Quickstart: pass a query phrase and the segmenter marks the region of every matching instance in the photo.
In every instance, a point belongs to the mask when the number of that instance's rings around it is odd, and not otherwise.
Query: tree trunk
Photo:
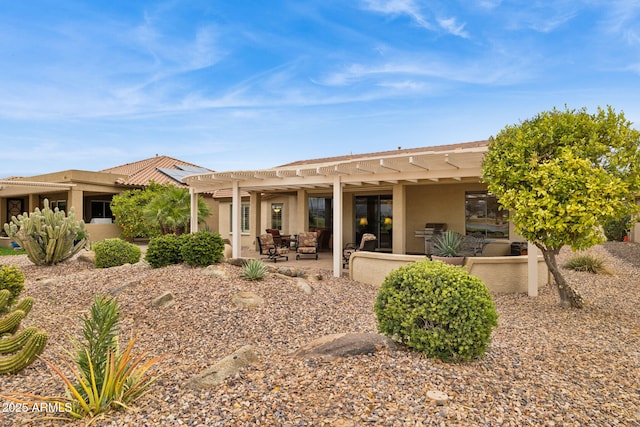
[[[556,257],[560,249],[553,249],[540,248],[548,268],[554,279],[560,299],[561,306],[565,308],[583,308],[583,298],[570,286],[562,275],[556,261]]]

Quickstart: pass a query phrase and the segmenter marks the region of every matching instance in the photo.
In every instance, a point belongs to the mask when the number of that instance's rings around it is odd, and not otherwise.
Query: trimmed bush
[[[378,294],[374,307],[378,323],[378,329],[381,333],[431,357],[454,362],[468,361],[483,355],[489,345],[492,328],[497,326],[497,315],[492,298],[485,284],[479,279],[468,274],[464,269],[443,263],[426,260],[404,266],[392,271],[385,279]]]
[[[182,257],[185,263],[192,266],[207,266],[213,264],[223,258],[224,248],[223,240],[219,234],[206,231],[200,231],[198,232],[189,234],[184,236],[184,242],[181,248]]]
[[[4,310],[0,309],[0,314],[7,312],[9,307],[13,305],[17,300],[19,294],[23,291],[25,278],[24,275],[17,265],[11,266],[0,266],[0,290],[7,289],[11,294],[6,303],[6,307]]]
[[[589,254],[585,254],[581,255],[577,255],[570,258],[563,266],[564,268],[573,270],[587,272],[595,274],[602,273],[607,274],[611,274],[609,270],[606,266],[604,260],[596,256]]]
[[[183,260],[181,250],[182,245],[186,240],[186,235],[167,234],[162,236],[151,239],[144,259],[149,263],[151,267],[156,268],[164,267],[170,265],[183,263]]]
[[[112,238],[97,242],[92,246],[95,253],[95,264],[96,268],[106,268],[123,265],[127,263],[134,264],[140,260],[141,256],[141,252],[140,248],[133,244],[118,238]]]

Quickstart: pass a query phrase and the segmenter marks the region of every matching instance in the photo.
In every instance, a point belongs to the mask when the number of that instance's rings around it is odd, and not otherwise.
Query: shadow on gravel
[[[632,242],[625,242],[610,241],[603,243],[603,247],[612,255],[625,261],[637,267],[640,267],[640,243]]]

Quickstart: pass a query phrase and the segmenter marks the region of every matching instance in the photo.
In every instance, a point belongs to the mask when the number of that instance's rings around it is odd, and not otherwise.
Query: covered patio
[[[332,198],[331,245],[334,251],[322,253],[321,258],[331,256],[331,269],[335,278],[342,275],[342,248],[345,242],[354,242],[357,226],[353,199],[360,194],[390,194],[392,203],[393,230],[390,253],[371,253],[371,263],[382,261],[382,257],[405,258],[418,243],[413,239],[415,230],[424,226],[424,221],[445,219],[453,229],[464,232],[465,222],[464,193],[469,190],[478,191],[487,190],[481,179],[482,160],[488,148],[488,140],[469,143],[399,150],[296,162],[269,169],[229,171],[190,175],[184,178],[191,191],[193,208],[195,199],[199,193],[227,190],[231,193],[230,230],[241,230],[241,191],[249,194],[248,212],[250,222],[246,242],[253,242],[262,230],[270,227],[262,221],[263,199],[280,194],[292,195],[292,223],[296,228],[285,234],[294,234],[309,229],[309,214],[308,199],[310,195],[320,192]],[[538,251],[531,249],[530,254],[528,281],[530,295],[538,292]],[[230,233],[234,257],[242,257],[242,233]],[[197,214],[192,210],[192,231],[197,231]]]

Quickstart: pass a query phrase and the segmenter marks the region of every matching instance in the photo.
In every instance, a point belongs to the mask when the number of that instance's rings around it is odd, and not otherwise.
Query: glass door
[[[363,234],[368,233],[374,234],[377,238],[377,249],[385,251],[390,251],[392,247],[392,229],[393,225],[392,214],[392,195],[377,195],[375,196],[356,196],[355,201],[355,223],[356,237],[355,241],[358,245]]]

